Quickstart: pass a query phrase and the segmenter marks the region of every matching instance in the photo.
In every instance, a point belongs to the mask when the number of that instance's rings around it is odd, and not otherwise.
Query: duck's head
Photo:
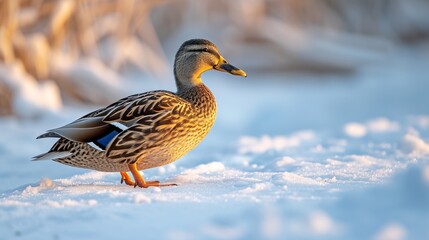
[[[192,39],[183,43],[176,54],[174,66],[174,73],[178,87],[191,86],[198,85],[201,81],[201,74],[206,71],[214,69],[220,71],[229,73],[235,75],[247,77],[246,73],[242,70],[235,67],[228,62],[219,52],[215,44],[205,39]]]

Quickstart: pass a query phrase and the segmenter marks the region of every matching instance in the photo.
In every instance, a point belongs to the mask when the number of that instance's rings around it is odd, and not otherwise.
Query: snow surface
[[[23,66],[19,64],[15,64],[8,67],[7,69],[4,65],[0,65],[0,78],[6,85],[10,89],[14,92],[13,103],[12,107],[15,114],[21,117],[31,118],[32,117],[37,117],[45,111],[49,111],[54,112],[59,110],[62,106],[60,92],[57,85],[52,80],[47,80],[39,82],[30,75],[26,73]]]
[[[0,239],[120,239],[124,238],[167,239],[429,239],[429,108],[428,55],[420,49],[393,52],[382,61],[351,75],[312,75],[300,74],[262,75],[250,72],[247,80],[219,73],[208,73],[203,77],[218,99],[219,116],[213,130],[201,145],[177,162],[163,167],[144,171],[145,178],[177,183],[177,187],[137,189],[120,184],[120,175],[116,173],[104,173],[68,167],[51,161],[31,162],[31,157],[47,150],[54,141],[34,139],[45,130],[62,125],[95,108],[87,106],[67,106],[58,112],[47,111],[44,117],[34,120],[0,119],[0,231]],[[130,91],[147,91],[143,83],[130,81]],[[174,88],[173,84],[154,88]]]

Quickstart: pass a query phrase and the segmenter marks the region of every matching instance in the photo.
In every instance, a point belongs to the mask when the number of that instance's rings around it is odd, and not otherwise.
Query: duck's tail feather
[[[73,153],[71,153],[67,151],[57,152],[59,151],[55,151],[53,152],[49,152],[38,155],[33,157],[32,161],[47,160],[53,160],[61,158],[64,158],[69,156]]]
[[[58,138],[62,137],[58,134],[53,132],[48,132],[46,133],[45,133],[37,137],[36,139],[45,138]]]

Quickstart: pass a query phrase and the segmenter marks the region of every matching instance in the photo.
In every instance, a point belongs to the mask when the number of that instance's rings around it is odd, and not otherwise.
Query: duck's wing
[[[51,137],[58,138],[62,137],[76,142],[90,142],[114,130],[118,130],[116,126],[106,123],[102,121],[103,117],[89,117],[87,118],[81,118],[73,122],[61,127],[49,130],[45,133],[37,137],[37,139]]]
[[[117,108],[121,108],[125,105],[128,105],[140,98],[146,96],[143,94],[136,94],[122,99],[104,108],[99,109],[88,114],[64,126],[57,128],[48,130],[47,132],[37,137],[37,139],[51,137],[58,138],[62,137],[76,142],[90,142],[99,138],[113,131],[118,131],[123,130],[117,126],[104,122],[103,118],[110,113],[109,112],[113,111]],[[150,95],[150,92],[146,94],[146,95]]]
[[[160,118],[164,115],[173,112],[177,114],[182,113],[185,109],[192,110],[193,108],[191,104],[182,98],[178,96],[173,93],[166,91],[154,91],[139,97],[126,103],[115,106],[109,113],[104,116],[103,121],[107,123],[113,123],[117,122],[124,123],[130,122],[135,123],[140,122],[139,124],[148,124],[146,123],[142,123],[140,118],[151,116],[155,119]]]
[[[132,163],[140,153],[149,148],[155,148],[160,145],[164,144],[169,141],[171,131],[177,127],[184,125],[189,119],[193,117],[195,110],[192,104],[174,94],[153,94],[144,99],[137,101],[125,108],[119,108],[111,112],[105,117],[103,121],[111,123],[128,121],[138,119],[131,127],[117,135],[106,148],[106,156],[114,161]]]
[[[171,92],[163,91],[153,91],[145,93],[133,95],[122,99],[106,107],[90,113],[80,118],[73,122],[61,127],[49,130],[37,138],[52,137],[62,137],[77,142],[92,142],[103,150],[106,149],[107,145],[117,136],[126,130],[132,131],[134,124],[149,126],[157,119],[170,112],[176,112],[185,106],[192,108],[191,104]],[[142,122],[142,118],[147,119]]]

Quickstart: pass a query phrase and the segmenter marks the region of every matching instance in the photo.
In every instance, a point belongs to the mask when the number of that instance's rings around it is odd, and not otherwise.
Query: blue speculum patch
[[[97,146],[104,150],[105,150],[108,145],[113,138],[119,134],[122,130],[119,129],[115,127],[113,127],[112,130],[102,137],[98,139],[95,141],[94,142]]]

